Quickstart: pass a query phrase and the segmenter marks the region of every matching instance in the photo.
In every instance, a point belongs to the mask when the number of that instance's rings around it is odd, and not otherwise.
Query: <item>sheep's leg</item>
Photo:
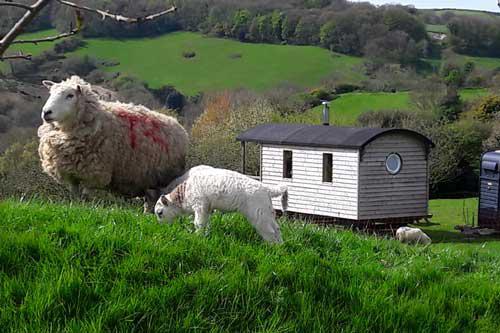
[[[156,189],[147,189],[144,196],[143,210],[144,214],[153,213],[154,213],[154,209],[155,205],[161,194],[161,191]]]
[[[78,183],[70,183],[70,200],[73,201],[79,201],[80,199],[80,187]]]
[[[210,215],[208,209],[205,207],[200,207],[196,209],[194,214],[195,216],[194,220],[195,230],[196,233],[200,233],[204,231],[206,232],[206,227],[208,223]]]

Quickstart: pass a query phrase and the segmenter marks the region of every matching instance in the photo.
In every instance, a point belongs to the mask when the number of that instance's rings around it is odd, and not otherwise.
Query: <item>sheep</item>
[[[431,240],[429,236],[424,233],[421,229],[408,227],[401,227],[397,229],[396,234],[396,239],[403,243],[413,243],[427,245],[431,243]]]
[[[92,86],[76,75],[62,82],[43,81],[43,85],[50,90],[50,95],[42,110],[43,124],[38,128],[40,158],[43,171],[60,183],[70,184],[73,193],[78,193],[80,189],[104,189],[127,197],[146,196],[145,209],[152,208],[161,193],[159,189],[165,186],[184,172],[188,143],[188,135],[184,128],[173,118],[150,110],[143,106],[101,100]]]
[[[245,215],[264,240],[274,243],[282,243],[280,228],[275,219],[271,198],[281,196],[284,209],[287,205],[287,190],[286,186],[274,187],[265,185],[258,181],[234,171],[203,166],[199,166],[191,169],[184,175],[174,182],[170,188],[176,187],[167,194],[160,197],[155,207],[155,214],[160,222],[172,222],[176,216],[186,213],[195,213],[194,224],[197,232],[204,230],[207,225],[212,210],[217,209],[223,211],[238,211]]]

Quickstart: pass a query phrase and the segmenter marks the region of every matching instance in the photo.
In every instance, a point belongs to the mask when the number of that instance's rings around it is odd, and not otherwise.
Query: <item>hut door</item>
[[[500,176],[497,162],[491,161],[482,161],[481,166],[479,210],[479,225],[483,227],[494,227],[499,224],[499,213],[500,207],[499,196],[499,190]]]

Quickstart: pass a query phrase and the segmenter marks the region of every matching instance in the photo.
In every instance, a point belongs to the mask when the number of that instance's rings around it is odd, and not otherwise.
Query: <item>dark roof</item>
[[[434,145],[430,139],[417,132],[405,129],[377,128],[354,128],[317,125],[293,124],[264,124],[248,130],[237,137],[237,141],[254,142],[264,144],[289,145],[317,147],[328,147],[353,148],[360,149],[383,134],[392,133],[404,133],[415,137],[419,139],[429,146],[433,147]]]

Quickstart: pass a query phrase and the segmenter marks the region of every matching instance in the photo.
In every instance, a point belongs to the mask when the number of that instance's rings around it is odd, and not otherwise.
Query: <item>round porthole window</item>
[[[394,175],[398,174],[401,170],[402,166],[402,160],[400,155],[396,153],[392,153],[387,156],[385,166],[386,164],[386,169],[390,174]]]

